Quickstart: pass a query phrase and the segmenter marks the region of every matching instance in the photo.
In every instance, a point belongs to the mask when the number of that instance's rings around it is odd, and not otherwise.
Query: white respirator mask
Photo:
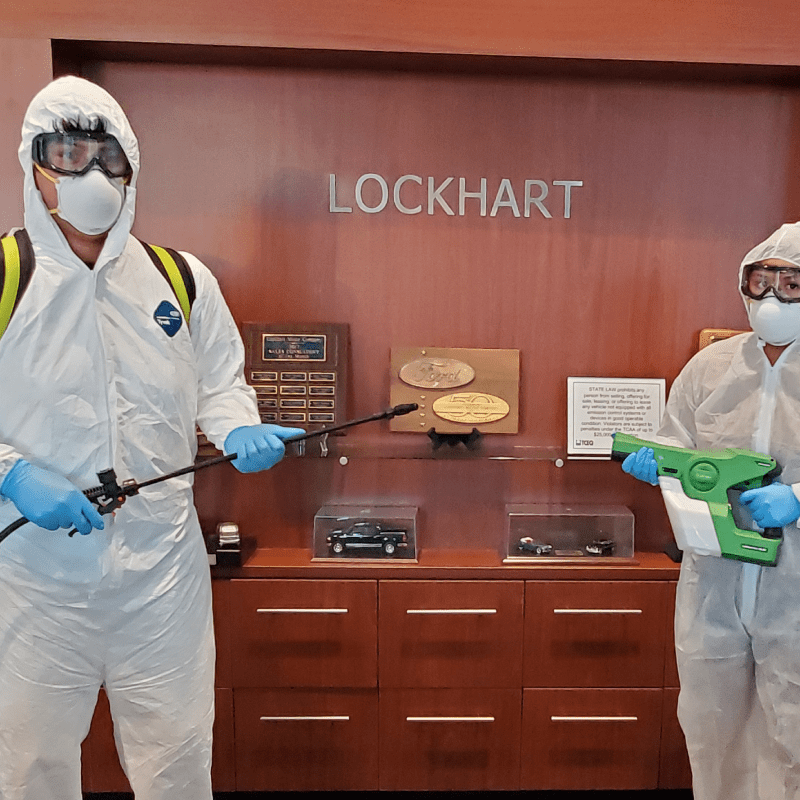
[[[61,175],[56,180],[39,168],[37,163],[36,167],[50,180],[56,184],[58,207],[49,211],[55,214],[86,235],[96,235],[106,232],[114,225],[120,214],[124,203],[126,178],[110,178],[100,169],[92,169],[81,175]]]
[[[747,306],[748,317],[752,330],[766,343],[776,346],[781,346],[789,344],[800,337],[800,303],[788,303],[779,301],[773,294],[760,300],[749,300]]]

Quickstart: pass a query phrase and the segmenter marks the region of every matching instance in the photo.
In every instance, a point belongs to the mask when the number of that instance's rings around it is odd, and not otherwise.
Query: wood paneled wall
[[[736,287],[737,266],[744,251],[784,221],[793,155],[794,93],[769,84],[619,79],[534,75],[248,67],[104,61],[87,66],[88,74],[121,99],[139,136],[143,155],[136,234],[145,239],[193,251],[214,269],[237,320],[318,320],[350,323],[352,342],[352,416],[364,416],[388,405],[390,347],[404,345],[517,348],[522,352],[521,429],[516,442],[533,446],[565,445],[567,376],[673,377],[695,350],[700,328],[746,326]],[[429,547],[500,547],[505,502],[621,502],[635,509],[641,547],[657,547],[670,536],[659,496],[621,475],[614,464],[468,462],[353,458],[348,465],[311,460],[286,462],[271,473],[243,478],[227,468],[198,478],[198,507],[208,525],[230,516],[263,545],[306,547],[315,510],[330,501],[413,503],[421,507],[422,541]],[[419,214],[402,214],[390,198],[384,211],[368,214],[355,203],[355,184],[365,174],[381,175],[390,189],[401,175],[414,174],[423,180],[403,186],[403,203],[423,206]],[[527,178],[547,182],[549,218],[533,207],[528,218],[506,205],[489,214],[502,179],[508,179],[521,208]],[[449,216],[438,203],[427,213],[427,179],[455,179],[441,195],[455,212]],[[474,193],[487,178],[487,215],[481,216],[479,199],[467,197],[459,215],[458,178]],[[584,181],[573,189],[569,219],[554,181]],[[367,182],[362,199],[367,208],[380,203],[377,180]],[[337,176],[336,204],[354,209],[349,213],[330,213],[330,174]],[[375,432],[352,432],[354,442]]]
[[[800,6],[793,0],[559,0],[498,0],[401,0],[228,0],[223,6],[212,0],[198,0],[174,4],[145,0],[135,4],[122,0],[87,0],[75,7],[32,0],[25,3],[5,3],[0,14],[6,36],[149,42],[190,42],[203,44],[413,52],[471,53],[572,58],[610,58],[667,61],[772,64],[800,64],[800,45],[796,33],[800,25]]]
[[[759,64],[800,64],[795,44],[772,30],[794,19],[795,5],[779,2],[744,34],[743,22],[753,10],[746,0],[726,5],[731,19],[720,25],[712,0],[694,4],[690,25],[684,3],[623,4],[582,6],[579,25],[567,26],[558,9],[505,3],[488,22],[480,5],[416,4],[373,3],[352,3],[265,4],[249,12],[234,2],[212,31],[211,4],[194,3],[194,15],[125,7],[112,1],[98,10],[36,12],[36,1],[24,16],[10,9],[8,31],[22,31],[39,14],[53,37],[107,39],[105,56],[75,42],[67,65],[104,85],[124,103],[144,151],[136,231],[144,239],[190,250],[205,260],[219,278],[237,320],[320,320],[350,323],[352,339],[352,417],[387,406],[389,347],[414,344],[517,348],[522,352],[521,445],[562,447],[566,436],[566,376],[674,376],[694,351],[700,328],[746,326],[735,285],[736,267],[745,249],[800,211],[795,175],[800,158],[798,97],[784,70],[745,74],[732,68],[661,70],[656,65],[550,61],[540,70],[535,59],[486,62],[443,56],[433,64],[396,54],[380,61],[353,61],[352,51],[371,50],[725,61]],[[421,539],[427,547],[500,547],[505,502],[620,502],[635,510],[639,547],[657,550],[670,536],[660,497],[605,463],[505,462],[354,459],[346,467],[333,460],[290,460],[265,475],[241,476],[226,467],[198,476],[198,503],[204,523],[233,518],[262,546],[307,547],[314,511],[329,501],[412,503],[421,506]],[[12,43],[6,75],[21,71],[25,81],[7,84],[12,114],[3,121],[14,159],[0,162],[0,177],[11,176],[1,228],[18,223],[17,119],[50,68],[49,49],[41,41]],[[338,69],[336,53],[322,64],[313,49],[265,66],[273,51],[242,47],[238,66],[175,50],[169,59],[113,56],[114,42],[163,41],[351,50]],[[505,178],[522,209],[525,180],[547,183],[549,214],[515,215],[507,202],[483,217],[473,196],[458,214],[458,178],[474,193],[485,177],[489,210]],[[402,174],[421,178],[402,187],[403,202],[421,213],[401,214],[390,199],[381,213],[365,213],[354,203],[356,182],[365,174],[381,175],[390,189]],[[439,184],[454,179],[442,196],[455,213],[427,204],[427,179]],[[352,207],[352,213],[330,213],[329,177],[336,174],[338,204]],[[580,180],[566,219],[562,180]],[[378,203],[377,181],[368,180],[362,198],[367,207]],[[351,434],[388,441],[386,431]]]
[[[0,233],[4,233],[14,225],[21,224],[23,175],[18,156],[21,126],[25,111],[31,99],[52,77],[52,49],[49,39],[20,39],[0,38],[0,96],[2,112],[0,116],[0,198]]]

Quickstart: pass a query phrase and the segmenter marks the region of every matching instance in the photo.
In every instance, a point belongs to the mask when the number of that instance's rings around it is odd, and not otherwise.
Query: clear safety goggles
[[[130,177],[132,170],[130,164],[120,144],[114,136],[106,133],[93,131],[75,131],[65,133],[57,132],[39,134],[34,138],[32,156],[34,161],[41,166],[62,174],[75,175],[83,175],[96,165],[110,178]]]
[[[756,300],[762,300],[771,290],[779,301],[787,303],[793,303],[800,302],[800,268],[790,267],[765,266],[760,264],[752,264],[744,267],[742,282],[742,291],[746,296]]]

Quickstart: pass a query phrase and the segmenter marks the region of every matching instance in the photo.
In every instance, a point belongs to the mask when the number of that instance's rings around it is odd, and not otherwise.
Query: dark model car
[[[405,529],[378,522],[359,520],[345,527],[334,529],[327,538],[330,549],[339,556],[346,550],[369,549],[381,549],[386,556],[393,556],[399,548],[407,548],[407,533]]]
[[[553,553],[553,546],[548,543],[543,543],[535,540],[530,537],[522,537],[519,541],[518,547],[520,551],[534,555],[549,555]]]
[[[586,554],[592,556],[611,556],[615,551],[616,545],[614,541],[609,539],[595,539],[585,547]]]

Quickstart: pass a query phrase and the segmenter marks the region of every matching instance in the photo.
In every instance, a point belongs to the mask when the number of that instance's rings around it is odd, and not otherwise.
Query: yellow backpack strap
[[[0,246],[2,250],[0,261],[0,336],[4,335],[12,316],[31,279],[35,262],[32,245],[28,236],[23,229],[11,235],[3,236],[0,240]]]
[[[192,272],[185,258],[175,250],[141,242],[145,250],[155,265],[170,284],[188,325],[190,320],[191,308],[196,296],[196,288]]]

